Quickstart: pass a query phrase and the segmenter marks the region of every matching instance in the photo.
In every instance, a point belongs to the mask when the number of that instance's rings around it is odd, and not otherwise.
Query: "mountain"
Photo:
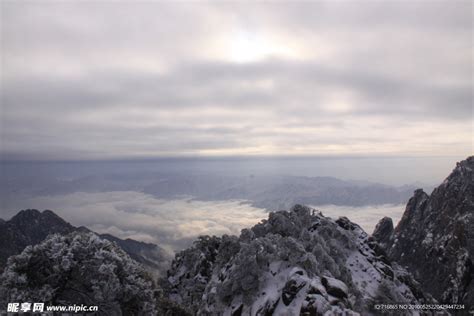
[[[43,240],[50,234],[59,234],[64,235],[73,232],[76,228],[62,219],[53,212],[49,210],[41,211],[29,209],[27,210],[22,210],[8,221],[4,221],[0,222],[0,267],[4,266],[8,258],[12,255],[19,254],[26,246],[37,244]]]
[[[379,243],[385,251],[389,259],[397,262],[407,268],[421,284],[423,290],[432,294],[439,302],[464,304],[474,309],[474,159],[474,155],[459,163],[445,181],[440,185],[429,195],[420,189],[415,191],[413,197],[408,201],[403,217],[394,229],[391,219],[385,218],[380,221],[375,230],[373,236]]]
[[[405,203],[416,187],[409,185],[398,187],[365,181],[343,180],[331,177],[315,177],[280,175],[264,174],[222,175],[210,173],[160,172],[151,171],[144,173],[133,173],[127,172],[103,173],[99,171],[92,175],[69,178],[59,178],[37,177],[32,181],[28,176],[9,175],[8,179],[0,179],[0,197],[16,206],[15,201],[38,196],[53,196],[69,194],[76,192],[90,192],[131,191],[147,193],[157,198],[168,199],[174,199],[189,196],[199,200],[208,201],[237,199],[249,201],[253,206],[270,210],[286,209],[296,204],[315,205],[331,204],[345,206],[356,206]]]
[[[9,257],[21,253],[26,246],[40,244],[49,234],[55,234],[66,235],[76,231],[81,232],[92,232],[84,227],[76,227],[67,222],[50,210],[46,210],[42,212],[32,209],[27,209],[20,212],[7,221],[0,221],[0,269],[3,269]],[[168,255],[163,249],[154,244],[137,241],[130,239],[121,239],[108,234],[98,234],[94,233],[100,237],[116,243],[121,248],[131,257],[153,271],[163,271],[168,262]]]
[[[322,205],[329,204],[351,206],[358,206],[384,204],[394,204],[405,203],[414,188],[410,187],[399,188],[382,184],[367,182],[347,181],[329,177],[306,177],[300,176],[266,175],[235,176],[231,177],[204,175],[174,175],[170,177],[160,177],[160,179],[144,187],[143,192],[151,194],[159,198],[173,198],[183,195],[188,195],[200,200],[225,200],[236,199],[249,201],[253,206],[270,210],[281,209],[286,209],[296,204],[315,205]]]
[[[168,291],[170,299],[188,308],[194,313],[204,315],[322,315],[328,312],[333,314],[356,315],[355,311],[369,315],[377,312],[372,309],[375,303],[410,303],[414,304],[432,302],[431,298],[423,293],[407,271],[398,265],[391,263],[385,258],[378,245],[356,224],[344,217],[334,220],[308,207],[296,205],[289,211],[270,212],[268,219],[249,229],[244,229],[239,237],[233,236],[212,237],[204,236],[197,240],[192,247],[177,254],[168,273]]]

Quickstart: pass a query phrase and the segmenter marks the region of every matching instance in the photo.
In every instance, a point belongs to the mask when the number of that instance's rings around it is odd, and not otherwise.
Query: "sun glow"
[[[232,40],[230,44],[230,56],[231,60],[241,63],[252,62],[264,59],[270,55],[271,55],[272,51],[270,46],[266,39],[258,36],[256,34],[247,32],[239,32]]]
[[[249,32],[240,30],[232,35],[229,39],[226,56],[230,60],[233,62],[242,63],[246,63],[257,62],[269,58],[298,58],[298,55],[294,49],[294,47],[289,46],[288,43],[284,43],[270,34],[263,34],[256,32]]]

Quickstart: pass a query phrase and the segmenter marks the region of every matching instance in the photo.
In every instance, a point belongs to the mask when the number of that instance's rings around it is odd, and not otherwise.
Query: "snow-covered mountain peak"
[[[370,313],[375,302],[419,303],[426,300],[406,271],[388,261],[378,246],[361,227],[344,217],[334,220],[313,209],[296,204],[290,211],[271,212],[267,219],[249,229],[243,230],[241,236],[202,237],[190,248],[178,254],[168,275],[173,300],[186,306],[191,306],[193,312],[202,315],[322,315],[328,311],[350,314],[354,311]]]

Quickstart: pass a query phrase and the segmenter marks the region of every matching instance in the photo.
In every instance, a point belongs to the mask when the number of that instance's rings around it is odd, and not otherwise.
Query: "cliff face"
[[[297,205],[289,211],[271,212],[268,218],[250,229],[244,229],[240,236],[202,237],[192,247],[177,254],[168,275],[170,297],[176,302],[190,308],[194,313],[205,315],[322,315],[327,312],[351,315],[356,313],[371,314],[374,303],[416,303],[429,302],[407,272],[396,264],[391,264],[378,250],[378,245],[357,225],[344,218],[333,220],[309,208]]]
[[[474,306],[474,270],[473,266],[474,258],[474,156],[459,163],[453,171],[440,186],[436,188],[430,196],[420,189],[415,191],[414,195],[409,201],[402,219],[394,230],[390,230],[387,219],[383,219],[377,227],[373,235],[386,252],[390,260],[395,261],[407,268],[421,284],[423,289],[441,302],[450,303],[462,303],[468,306]]]

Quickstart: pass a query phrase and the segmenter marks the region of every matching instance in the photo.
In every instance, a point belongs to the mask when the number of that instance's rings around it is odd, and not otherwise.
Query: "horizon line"
[[[45,158],[4,158],[0,156],[0,163],[64,163],[111,162],[115,163],[126,162],[137,162],[149,163],[154,162],[179,160],[184,161],[217,161],[221,160],[225,161],[240,160],[258,160],[273,159],[277,160],[298,159],[419,159],[428,158],[432,159],[453,158],[459,159],[463,156],[462,160],[473,155],[433,155],[384,155],[380,154],[376,155],[350,155],[334,154],[336,155],[326,154],[290,155],[280,155],[263,154],[259,155],[228,155],[216,156],[188,155],[159,156],[147,157],[128,157],[106,158],[61,159],[53,158],[49,159]]]

